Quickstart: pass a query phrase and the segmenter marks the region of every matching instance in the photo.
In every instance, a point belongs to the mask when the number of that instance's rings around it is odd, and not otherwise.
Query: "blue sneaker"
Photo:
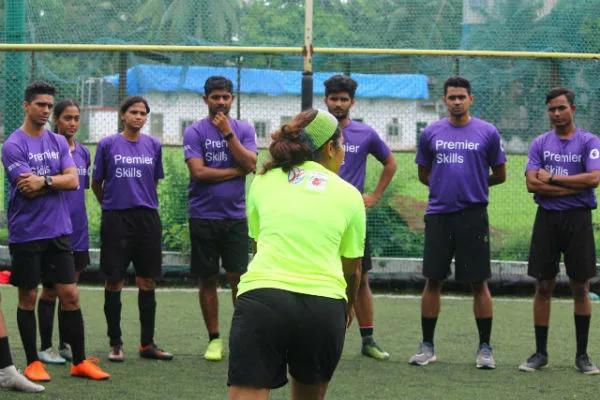
[[[486,343],[480,345],[478,349],[476,363],[476,367],[480,369],[496,369],[496,363],[493,356],[493,350],[491,346]]]
[[[417,353],[409,358],[409,364],[414,365],[423,366],[428,364],[431,362],[436,361],[435,349],[433,345],[427,342],[421,342]]]

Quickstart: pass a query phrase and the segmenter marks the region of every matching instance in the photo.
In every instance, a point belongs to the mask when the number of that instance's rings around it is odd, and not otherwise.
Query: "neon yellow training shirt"
[[[262,175],[257,175],[252,183],[247,200],[247,209],[249,236],[257,242],[257,252],[240,281],[238,295],[251,290],[262,288],[275,288],[299,293],[346,300],[346,286],[340,257],[353,258],[363,257],[366,226],[366,218],[363,200],[358,190],[335,174],[316,162],[307,162],[287,173],[280,168],[273,169]]]

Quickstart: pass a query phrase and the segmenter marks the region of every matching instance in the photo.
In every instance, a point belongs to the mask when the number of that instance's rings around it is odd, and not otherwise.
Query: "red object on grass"
[[[0,284],[9,284],[9,281],[11,273],[10,271],[0,271]]]

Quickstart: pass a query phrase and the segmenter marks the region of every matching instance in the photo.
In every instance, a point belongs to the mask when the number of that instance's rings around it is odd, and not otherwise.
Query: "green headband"
[[[335,132],[338,126],[338,121],[333,115],[326,111],[322,110],[317,110],[317,114],[313,121],[304,128],[308,139],[314,148],[315,151],[325,144],[332,136]]]

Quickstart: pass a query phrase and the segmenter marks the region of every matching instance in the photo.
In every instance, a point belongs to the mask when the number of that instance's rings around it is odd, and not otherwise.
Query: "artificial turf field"
[[[545,399],[598,399],[600,376],[584,376],[573,368],[575,346],[572,301],[554,299],[549,342],[550,367],[535,373],[519,372],[516,367],[534,351],[531,299],[498,297],[494,299],[494,323],[492,341],[498,366],[494,371],[479,371],[474,366],[477,336],[470,298],[447,296],[442,299],[442,312],[436,334],[437,362],[425,367],[408,366],[407,359],[416,350],[420,337],[419,296],[396,296],[378,295],[375,299],[375,335],[377,340],[393,357],[387,362],[380,362],[361,356],[358,328],[355,321],[349,330],[343,355],[329,388],[327,399]],[[158,302],[156,343],[176,356],[171,362],[140,359],[137,354],[139,331],[136,290],[126,290],[123,294],[122,324],[125,356],[125,363],[109,363],[106,358],[108,349],[103,311],[103,291],[98,287],[82,287],[80,296],[85,320],[87,354],[101,359],[100,365],[113,376],[109,381],[100,382],[70,377],[67,366],[47,366],[52,378],[43,394],[28,394],[0,391],[1,399],[227,399],[227,361],[207,362],[201,357],[208,340],[199,308],[197,292],[192,289],[156,292]],[[15,364],[22,370],[25,360],[16,324],[16,289],[1,285],[2,303]],[[232,310],[229,292],[219,294],[221,309],[221,331],[226,344]],[[599,322],[597,317],[592,319],[589,354],[596,363],[600,362]],[[290,399],[289,385],[271,392],[271,399]],[[592,311],[597,314],[600,310],[596,302]],[[55,327],[54,345],[57,340]]]

